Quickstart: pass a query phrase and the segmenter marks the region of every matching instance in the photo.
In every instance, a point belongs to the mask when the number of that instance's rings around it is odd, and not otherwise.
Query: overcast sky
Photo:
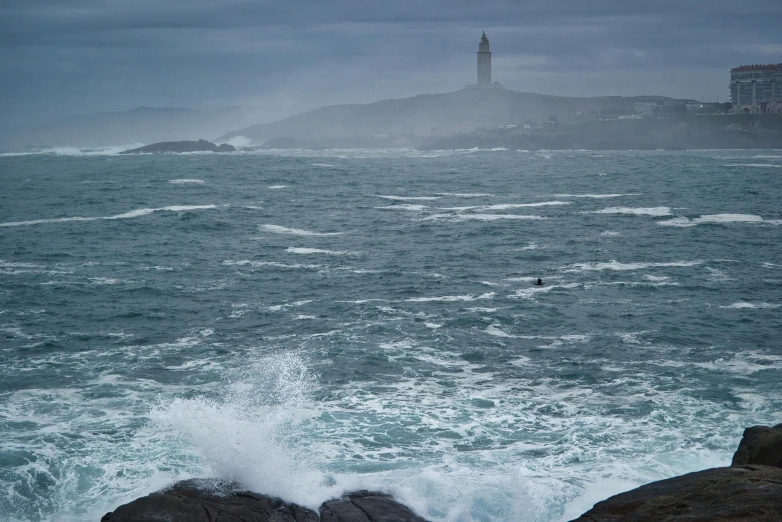
[[[326,104],[369,101],[424,93],[453,91],[475,82],[476,50],[482,29],[488,34],[493,52],[493,78],[511,89],[565,95],[629,95],[650,94],[727,101],[730,68],[746,63],[782,63],[782,0],[379,0],[3,0],[0,4],[0,118],[4,125],[49,117],[148,106],[187,106],[202,109],[248,104],[260,107],[269,121]]]

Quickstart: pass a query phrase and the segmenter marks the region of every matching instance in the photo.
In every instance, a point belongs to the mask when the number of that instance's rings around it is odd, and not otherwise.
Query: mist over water
[[[610,495],[653,480],[728,463],[745,426],[778,422],[782,398],[782,350],[774,334],[782,326],[781,155],[780,151],[578,152],[346,150],[118,157],[109,149],[99,154],[69,152],[0,156],[0,406],[0,520],[95,520],[118,505],[187,477],[219,477],[314,508],[344,491],[364,488],[386,490],[432,521],[569,520]]]

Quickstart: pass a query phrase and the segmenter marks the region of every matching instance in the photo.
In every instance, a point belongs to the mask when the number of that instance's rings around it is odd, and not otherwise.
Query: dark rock
[[[195,479],[179,482],[169,488],[132,501],[103,516],[100,522],[214,522],[218,520],[222,522],[318,522],[318,515],[313,511],[277,498],[241,490],[237,484],[223,481]]]
[[[186,141],[164,142],[157,143],[121,152],[120,154],[157,153],[172,153],[195,152],[232,152],[236,150],[231,144],[222,144],[218,146],[206,140],[200,139],[196,141]]]
[[[589,511],[578,518],[575,522],[704,522],[709,521],[732,522],[779,522],[782,518],[782,469],[769,466],[752,465],[732,467],[714,468],[648,484],[598,503]]]
[[[417,516],[407,507],[395,501],[391,495],[363,490],[346,494],[342,498],[328,501],[322,504],[320,508],[320,521],[325,522],[427,522],[422,518]]]
[[[397,502],[389,495],[377,492],[361,491],[346,494],[341,498],[325,502],[320,508],[320,517],[313,511],[277,498],[245,491],[236,483],[206,479],[192,479],[175,484],[169,488],[132,501],[103,516],[100,522],[317,522],[321,520],[325,522],[426,522],[405,506]]]
[[[737,450],[734,455],[731,466],[736,466],[752,464],[772,466],[782,468],[782,423],[773,427],[761,426],[756,426],[745,429],[742,439]]]

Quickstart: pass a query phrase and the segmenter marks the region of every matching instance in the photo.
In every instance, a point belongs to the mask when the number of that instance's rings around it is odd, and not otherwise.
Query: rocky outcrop
[[[598,503],[574,522],[704,522],[709,521],[732,522],[782,522],[782,424],[773,427],[757,426],[746,429],[738,449],[734,455],[731,467],[714,468],[648,484]]]
[[[741,466],[710,469],[648,484],[598,503],[574,522],[686,522],[720,521],[725,522],[779,522],[782,518],[782,469],[768,466]]]
[[[325,502],[320,508],[320,515],[311,510],[295,504],[286,502],[278,498],[242,490],[237,483],[208,479],[193,479],[177,483],[169,488],[132,501],[103,516],[100,522],[312,522],[426,522],[405,506],[397,502],[389,495],[377,492],[361,491],[349,493],[342,497]]]
[[[757,426],[746,429],[731,467],[714,468],[648,484],[600,502],[573,522],[782,522],[782,424],[773,427]],[[397,502],[388,494],[366,491],[347,493],[340,498],[327,501],[320,506],[319,513],[281,499],[243,490],[237,483],[215,480],[195,479],[176,483],[171,487],[123,505],[102,517],[101,522],[382,522],[427,522],[407,507]]]
[[[320,522],[427,522],[422,518],[417,516],[407,507],[395,501],[391,495],[366,491],[360,491],[346,494],[343,498],[328,501],[320,506]]]
[[[228,522],[316,522],[320,519],[314,511],[276,498],[241,490],[237,483],[205,479],[193,479],[177,483],[169,488],[132,501],[103,516],[100,522],[151,522],[155,521],[186,522],[213,522],[217,520]]]
[[[774,466],[782,468],[782,423],[773,427],[761,426],[756,426],[748,428],[744,431],[743,437],[735,454],[732,461],[732,466],[737,466],[750,464]]]
[[[164,142],[157,143],[121,152],[119,154],[161,153],[205,152],[233,152],[237,149],[229,144],[216,145],[206,140],[200,139],[196,141],[186,141]]]

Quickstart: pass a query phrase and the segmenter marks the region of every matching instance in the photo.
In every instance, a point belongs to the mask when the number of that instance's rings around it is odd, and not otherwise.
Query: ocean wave
[[[610,193],[608,194],[554,194],[555,197],[561,197],[584,198],[603,199],[610,198],[623,197],[638,196],[642,194],[638,193]]]
[[[778,304],[773,304],[764,302],[758,303],[745,302],[741,301],[742,302],[734,302],[733,304],[725,306],[720,306],[720,308],[727,309],[769,309],[778,308],[782,305]]]
[[[744,163],[740,164],[727,164],[722,167],[740,167],[761,168],[782,168],[782,165],[772,164],[748,163]]]
[[[429,297],[409,298],[405,301],[412,302],[447,302],[470,301],[488,299],[493,299],[497,293],[494,292],[490,292],[474,296],[476,295],[463,295],[449,296]]]
[[[258,227],[260,230],[277,234],[282,234],[304,236],[338,236],[343,234],[343,232],[317,232],[300,229],[291,228],[270,224],[265,224]]]
[[[415,204],[396,204],[380,207],[374,207],[375,209],[384,210],[399,210],[418,211],[422,211],[430,207],[425,205]]]
[[[95,156],[116,155],[121,152],[143,146],[142,142],[133,144],[116,146],[94,147],[72,147],[68,146],[40,148],[36,150],[0,153],[0,157],[7,157],[37,155],[79,156]]]
[[[487,197],[496,197],[492,194],[486,193],[436,193],[436,195],[440,196],[457,197],[464,198]]]
[[[477,206],[445,207],[438,207],[437,210],[454,211],[466,211],[479,210],[483,211],[490,210],[505,210],[519,208],[533,207],[554,206],[567,205],[571,204],[570,202],[556,201],[546,201],[548,202],[526,203],[513,203]]]
[[[88,217],[70,217],[34,220],[17,222],[10,222],[0,223],[0,227],[6,227],[25,226],[49,223],[90,221],[103,220],[113,220],[126,219],[144,216],[161,211],[182,212],[187,211],[213,209],[217,208],[217,205],[176,205],[157,208],[148,208],[138,209],[121,214],[110,216]]]
[[[445,213],[441,214],[433,214],[422,219],[424,220],[431,221],[443,220],[441,221],[453,221],[455,222],[473,220],[486,221],[492,221],[504,219],[513,220],[543,220],[548,218],[535,215],[498,214],[486,214],[478,213],[472,214],[450,213]]]
[[[419,200],[424,201],[428,201],[442,199],[438,196],[402,196],[380,195],[376,195],[375,197],[391,200],[406,201],[417,201]]]
[[[629,270],[639,270],[649,268],[678,267],[688,267],[700,265],[703,261],[686,261],[664,262],[651,262],[623,263],[613,260],[606,262],[578,263],[570,265],[563,270],[563,272],[599,271],[606,270],[622,271]]]
[[[202,184],[206,183],[202,180],[198,179],[175,179],[167,181],[170,184]]]
[[[321,265],[309,264],[288,264],[279,262],[269,261],[239,260],[224,260],[222,263],[223,266],[239,266],[262,267],[267,267],[289,269],[317,269],[321,268]]]
[[[620,214],[641,215],[645,215],[658,217],[670,215],[671,209],[668,207],[648,207],[644,208],[622,207],[610,207],[600,210],[587,212],[594,214]]]
[[[781,223],[782,221],[778,220],[765,220],[761,216],[748,214],[729,214],[702,215],[696,218],[678,217],[669,220],[659,221],[657,223],[664,226],[690,227],[702,224],[748,223],[764,223],[777,225]]]
[[[313,248],[293,247],[288,247],[285,252],[291,253],[308,255],[309,254],[319,254],[341,256],[354,256],[361,254],[357,252],[341,251],[334,251],[322,249]]]

